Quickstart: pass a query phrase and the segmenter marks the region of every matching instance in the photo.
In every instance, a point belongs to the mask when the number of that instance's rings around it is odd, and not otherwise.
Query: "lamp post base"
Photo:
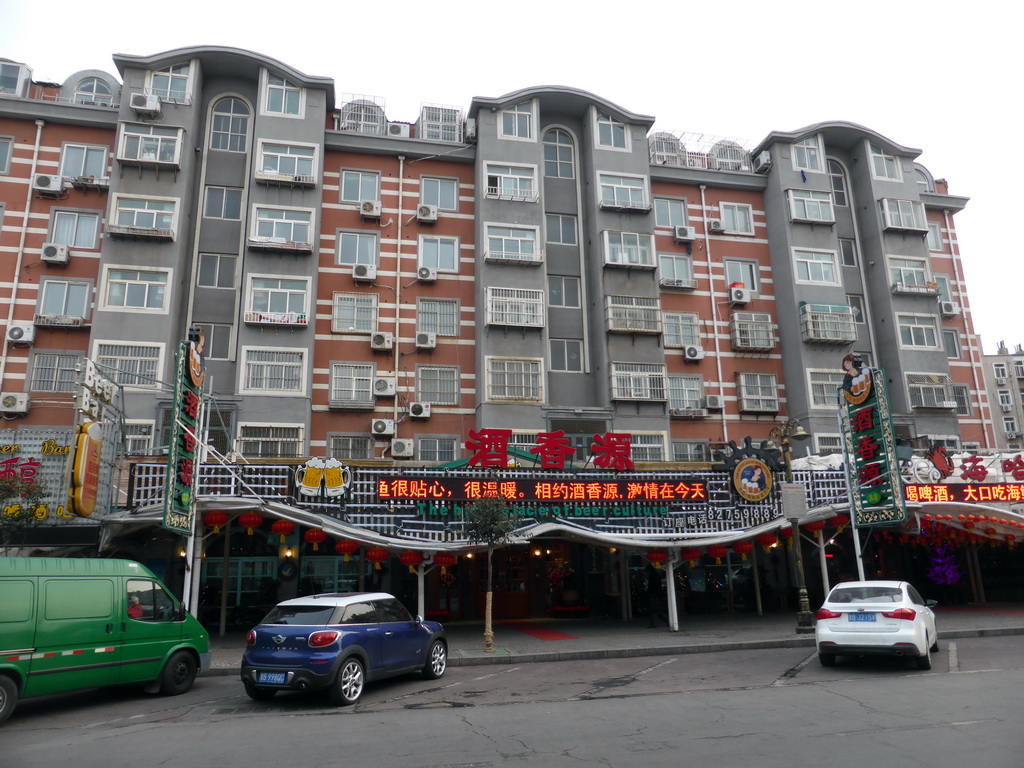
[[[813,614],[808,611],[799,611],[797,614],[797,619],[796,632],[799,634],[814,633],[815,630],[813,618],[814,618]]]

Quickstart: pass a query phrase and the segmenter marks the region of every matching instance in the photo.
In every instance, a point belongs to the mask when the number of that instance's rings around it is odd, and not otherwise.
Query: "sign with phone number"
[[[1024,502],[1024,483],[998,483],[994,484],[904,484],[904,497],[908,502],[955,502],[974,503],[997,502]]]
[[[609,502],[641,501],[702,502],[707,501],[707,490],[705,481],[678,482],[674,481],[566,481],[521,479],[485,481],[455,478],[423,479],[399,477],[382,477],[377,480],[377,494],[380,501],[461,500],[470,501],[487,498],[496,498],[513,502],[528,501],[547,502],[570,501]]]

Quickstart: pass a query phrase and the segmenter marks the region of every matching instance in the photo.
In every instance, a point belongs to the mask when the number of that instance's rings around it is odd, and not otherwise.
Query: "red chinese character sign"
[[[195,518],[195,489],[198,479],[197,474],[199,446],[198,431],[201,420],[202,400],[200,388],[204,379],[205,368],[202,356],[204,338],[201,330],[197,337],[180,344],[176,356],[174,399],[172,407],[171,436],[168,453],[167,474],[165,486],[163,528],[189,535],[194,530]]]
[[[883,370],[864,367],[859,357],[851,354],[843,359],[844,381],[838,392],[841,424],[844,437],[844,449],[853,516],[856,526],[889,525],[905,522],[906,508],[903,496],[885,380]]]
[[[468,462],[471,467],[494,468],[505,468],[510,465],[508,451],[513,431],[509,429],[484,428],[479,430],[471,429],[465,446],[471,455]],[[604,434],[595,434],[590,448],[596,468],[618,471],[632,471],[634,467],[631,445],[632,434],[608,432]],[[562,470],[566,469],[566,459],[575,455],[575,449],[563,430],[552,432],[542,432],[537,435],[537,442],[529,451],[539,458],[541,469]]]

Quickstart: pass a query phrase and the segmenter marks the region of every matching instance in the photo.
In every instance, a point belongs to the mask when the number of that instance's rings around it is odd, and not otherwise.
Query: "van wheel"
[[[192,687],[197,674],[197,667],[196,662],[192,655],[185,651],[178,651],[172,655],[161,673],[160,686],[160,693],[164,695],[179,695],[184,693]]]
[[[5,722],[12,714],[16,705],[18,697],[18,691],[15,682],[9,677],[5,675],[0,675],[0,723]]]

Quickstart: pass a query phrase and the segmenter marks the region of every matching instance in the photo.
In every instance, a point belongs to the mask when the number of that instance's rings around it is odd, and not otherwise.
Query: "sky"
[[[61,82],[78,70],[95,68],[116,74],[111,54],[149,55],[189,45],[233,46],[273,57],[308,75],[332,77],[337,93],[383,97],[387,119],[414,123],[422,103],[468,108],[474,96],[495,97],[532,85],[564,85],[589,91],[633,112],[656,117],[655,130],[733,138],[750,149],[772,131],[789,131],[823,121],[842,120],[863,125],[902,145],[923,150],[918,160],[938,179],[947,179],[950,194],[971,198],[965,210],[954,217],[975,330],[989,354],[1002,339],[1011,349],[1024,342],[1020,308],[1024,258],[1000,248],[1017,227],[1015,176],[1020,81],[1024,71],[1020,37],[1024,6],[994,1],[908,0],[809,3],[790,0],[736,0],[726,3],[637,2],[626,5],[568,0],[450,3],[415,0],[317,2],[308,0],[238,2],[182,0],[156,7],[135,1],[0,0],[0,56],[28,64],[36,80]],[[998,147],[1012,148],[1004,158]]]

